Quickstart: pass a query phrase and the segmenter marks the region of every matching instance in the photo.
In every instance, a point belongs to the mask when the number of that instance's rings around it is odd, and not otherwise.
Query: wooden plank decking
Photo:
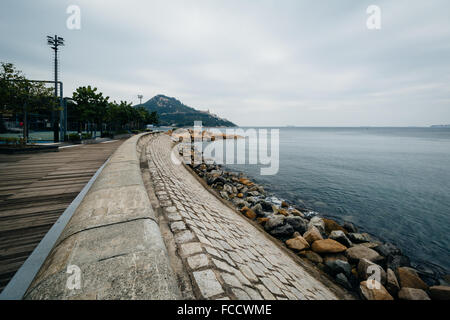
[[[115,142],[83,145],[62,149],[58,152],[12,155],[0,155],[0,293],[47,232],[99,168],[124,140]]]

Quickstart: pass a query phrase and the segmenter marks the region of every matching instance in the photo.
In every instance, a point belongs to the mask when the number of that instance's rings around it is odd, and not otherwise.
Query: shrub
[[[72,133],[68,135],[68,141],[73,142],[79,142],[81,139],[79,134],[77,133]]]
[[[92,137],[92,133],[82,133],[81,138],[84,140],[93,138]]]
[[[22,146],[26,144],[25,141],[26,140],[22,137],[0,137],[0,144],[4,144],[10,146]]]

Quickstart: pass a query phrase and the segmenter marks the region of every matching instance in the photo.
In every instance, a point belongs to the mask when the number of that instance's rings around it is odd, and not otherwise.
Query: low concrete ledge
[[[179,299],[181,295],[173,272],[170,266],[168,255],[157,221],[142,180],[139,162],[140,151],[152,134],[141,134],[130,138],[118,148],[96,180],[67,225],[24,296],[25,299]],[[75,273],[68,273],[69,267],[80,270],[81,287],[77,290]]]

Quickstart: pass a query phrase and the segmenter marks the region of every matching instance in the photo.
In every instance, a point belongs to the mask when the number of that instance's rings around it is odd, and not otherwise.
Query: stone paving
[[[182,165],[177,165],[171,160],[172,140],[168,135],[158,135],[151,138],[146,148],[149,169],[154,189],[174,236],[178,254],[181,258],[194,286],[196,298],[203,299],[254,299],[333,300],[339,298],[328,287],[312,276],[288,254],[272,241],[260,230],[235,211],[223,203],[211,193],[207,192],[202,184]]]

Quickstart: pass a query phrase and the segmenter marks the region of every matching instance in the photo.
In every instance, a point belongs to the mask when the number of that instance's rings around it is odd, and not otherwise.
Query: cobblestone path
[[[330,289],[312,276],[288,254],[267,238],[268,236],[205,189],[199,181],[182,165],[176,165],[171,160],[172,141],[168,135],[158,135],[151,138],[146,148],[149,169],[154,189],[174,236],[178,254],[182,259],[184,266],[189,274],[195,288],[197,298],[212,299],[291,299],[297,300],[322,299],[339,299]]]

